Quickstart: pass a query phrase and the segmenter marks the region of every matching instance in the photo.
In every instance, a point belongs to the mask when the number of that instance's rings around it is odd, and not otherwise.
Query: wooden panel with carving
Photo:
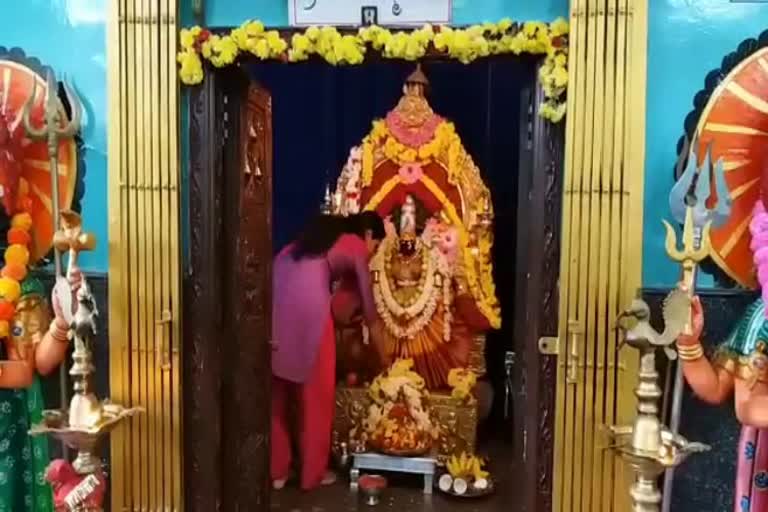
[[[271,272],[272,252],[271,229],[272,159],[271,97],[266,90],[251,83],[247,89],[246,101],[230,100],[230,115],[235,122],[226,131],[239,136],[237,145],[228,144],[229,151],[237,151],[236,166],[227,164],[226,196],[229,204],[238,206],[226,212],[228,226],[224,228],[227,248],[233,248],[230,264],[225,265],[225,328],[227,372],[224,376],[224,393],[222,398],[224,413],[224,455],[227,463],[224,470],[224,510],[267,510],[269,494],[269,458],[271,355],[270,335],[271,325]]]
[[[558,335],[558,300],[561,216],[563,130],[546,122],[537,114],[536,107],[543,99],[541,88],[533,84],[521,94],[522,111],[521,116],[521,157],[519,171],[518,221],[515,329],[516,370],[515,415],[516,456],[520,458],[519,469],[524,491],[520,496],[519,509],[530,512],[551,510],[552,493],[552,463],[556,370],[556,358],[539,354],[538,341],[541,337]]]
[[[189,103],[189,131],[190,163],[188,181],[189,222],[187,255],[183,280],[185,345],[183,350],[184,474],[185,512],[220,512],[221,508],[221,407],[220,403],[221,359],[220,339],[222,323],[221,294],[219,272],[220,263],[217,248],[221,245],[222,177],[222,163],[221,144],[212,144],[221,128],[216,114],[221,101],[216,85],[217,73],[206,73],[204,83],[191,91]]]
[[[541,181],[544,201],[542,252],[541,267],[542,285],[539,318],[539,336],[556,336],[558,331],[559,277],[561,228],[561,209],[564,137],[561,126],[545,125],[544,130],[543,150],[540,158],[544,168]],[[556,357],[539,355],[538,376],[539,383],[538,414],[537,480],[537,502],[535,510],[548,511],[552,509],[552,498],[555,390],[556,380]]]

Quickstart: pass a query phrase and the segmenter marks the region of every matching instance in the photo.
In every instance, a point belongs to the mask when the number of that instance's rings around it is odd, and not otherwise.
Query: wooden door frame
[[[186,197],[185,256],[183,282],[185,343],[183,352],[184,464],[185,505],[188,512],[216,512],[228,509],[230,485],[224,483],[241,475],[238,462],[227,456],[225,446],[245,445],[248,433],[228,421],[225,412],[239,395],[264,385],[265,376],[254,372],[240,372],[240,382],[224,384],[230,363],[225,357],[248,347],[221,348],[227,343],[224,305],[227,301],[222,275],[228,262],[222,251],[233,246],[232,233],[225,229],[227,196],[235,192],[226,178],[239,170],[224,166],[232,146],[225,140],[237,140],[237,122],[249,79],[244,69],[235,66],[229,69],[206,68],[204,82],[189,91],[189,166],[182,194]],[[554,398],[556,363],[555,357],[539,355],[538,344],[539,337],[557,335],[558,284],[564,136],[562,126],[552,125],[538,115],[538,106],[544,99],[539,82],[527,98],[528,110],[522,114],[528,129],[521,136],[521,173],[521,180],[519,210],[527,216],[526,229],[518,234],[518,283],[516,287],[515,347],[521,367],[515,395],[525,402],[524,434],[516,447],[524,462],[518,477],[526,483],[517,506],[526,512],[551,511]],[[250,482],[254,490],[237,503],[239,510],[269,511],[269,486],[267,482]],[[258,412],[269,418],[269,403],[263,403]],[[269,432],[256,432],[267,442]],[[538,323],[539,329],[525,329]]]
[[[515,436],[516,453],[523,462],[519,479],[524,485],[521,501],[517,505],[522,512],[550,512],[552,508],[555,391],[557,372],[557,357],[540,353],[539,338],[558,336],[559,280],[561,236],[561,212],[563,189],[565,136],[564,122],[554,125],[538,115],[538,106],[546,99],[538,80],[534,91],[523,91],[521,105],[528,105],[528,109],[521,109],[522,125],[528,128],[522,132],[520,146],[521,170],[528,169],[530,173],[519,180],[518,215],[529,222],[517,224],[529,228],[518,231],[516,264],[517,270],[515,297],[515,350],[522,367],[516,374],[515,397],[525,404],[515,417],[522,425],[522,435]]]

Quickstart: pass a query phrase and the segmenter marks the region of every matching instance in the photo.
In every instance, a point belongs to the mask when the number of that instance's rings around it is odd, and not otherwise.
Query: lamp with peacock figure
[[[73,463],[65,459],[53,461],[46,472],[46,478],[52,485],[54,493],[54,511],[101,512],[106,486],[106,477],[96,451],[99,444],[114,428],[131,416],[140,412],[141,408],[128,408],[97,398],[92,387],[92,377],[96,370],[93,363],[92,346],[98,327],[98,308],[87,280],[83,275],[78,281],[73,305],[73,283],[79,252],[93,250],[97,244],[93,235],[83,230],[81,217],[73,211],[60,209],[59,164],[61,141],[69,139],[79,130],[80,102],[72,88],[65,87],[74,114],[68,122],[62,113],[63,109],[57,94],[53,74],[49,69],[47,79],[47,90],[44,96],[37,95],[39,83],[34,79],[31,84],[31,96],[24,104],[20,123],[29,141],[45,142],[51,171],[51,208],[56,281],[52,297],[58,305],[74,347],[69,375],[73,378],[73,395],[67,409],[42,411],[42,422],[31,427],[29,433],[32,437],[46,435],[61,441],[77,452]],[[61,273],[61,253],[69,254],[66,276]]]
[[[682,436],[673,432],[661,423],[659,416],[658,400],[662,396],[656,364],[656,352],[662,348],[671,360],[678,356],[671,346],[682,332],[687,321],[691,302],[686,292],[676,289],[670,293],[664,304],[665,329],[663,333],[656,332],[650,325],[650,310],[647,304],[639,299],[634,300],[631,306],[619,317],[618,325],[625,335],[622,343],[640,351],[639,383],[635,391],[638,400],[637,415],[632,425],[610,427],[609,432],[613,442],[612,447],[629,466],[636,476],[630,491],[633,512],[659,512],[662,498],[658,485],[658,478],[666,469],[678,466],[691,454],[708,450],[709,446],[689,441]]]

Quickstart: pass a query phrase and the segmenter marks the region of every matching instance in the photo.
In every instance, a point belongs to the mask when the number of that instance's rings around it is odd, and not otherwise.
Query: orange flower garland
[[[5,265],[0,272],[0,337],[7,337],[10,333],[10,323],[15,314],[16,304],[21,294],[21,283],[27,274],[27,265],[30,257],[29,246],[32,240],[30,232],[32,225],[32,218],[28,212],[15,214],[11,220],[11,228],[8,232],[7,237],[9,245],[4,254]]]

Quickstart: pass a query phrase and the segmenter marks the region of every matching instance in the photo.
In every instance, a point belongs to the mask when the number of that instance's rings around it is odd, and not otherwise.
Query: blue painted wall
[[[692,101],[695,94],[704,87],[704,79],[711,70],[719,68],[723,57],[735,50],[744,39],[755,37],[768,28],[768,3],[732,3],[728,0],[650,0],[648,54],[648,76],[644,246],[643,285],[648,286],[671,286],[677,281],[679,268],[667,259],[664,247],[664,234],[660,219],[669,215],[667,196],[673,183],[672,172],[676,158],[676,143],[682,134],[685,116],[692,110]],[[700,286],[712,287],[712,278],[701,275]]]
[[[21,47],[27,55],[38,58],[42,63],[53,67],[59,77],[66,76],[79,92],[85,109],[83,133],[85,146],[85,161],[86,165],[85,194],[82,201],[84,221],[87,229],[96,234],[99,244],[95,252],[83,254],[80,263],[83,270],[103,272],[107,271],[107,137],[106,44],[105,25],[107,0],[27,0],[23,2],[17,2],[0,17],[0,46],[11,47]]]
[[[568,11],[568,0],[454,0],[454,24],[465,24],[499,20],[506,17],[518,20],[536,20],[549,21],[561,16],[566,16]],[[247,19],[258,19],[271,26],[288,26],[287,2],[283,0],[206,0],[206,24],[210,26],[225,26],[238,25]]]

